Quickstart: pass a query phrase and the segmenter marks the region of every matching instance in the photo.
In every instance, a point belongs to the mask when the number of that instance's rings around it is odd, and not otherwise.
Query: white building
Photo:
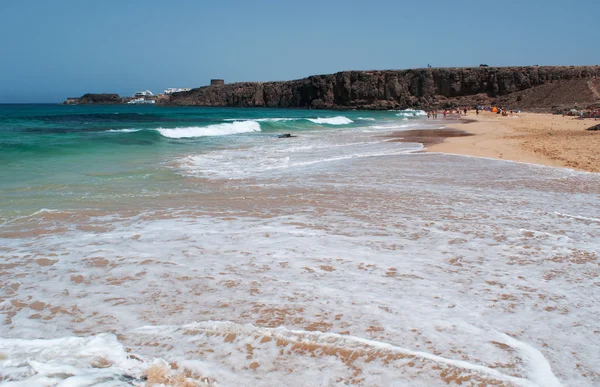
[[[151,91],[147,90],[145,91],[140,91],[135,93],[134,96],[134,97],[138,97],[153,96],[153,93]]]
[[[165,90],[164,89],[164,94],[171,94],[179,92],[189,91],[191,89],[189,88],[169,88]]]

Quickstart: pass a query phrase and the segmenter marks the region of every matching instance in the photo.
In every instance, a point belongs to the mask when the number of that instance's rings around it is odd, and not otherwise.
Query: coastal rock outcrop
[[[600,124],[587,128],[589,129],[586,130],[591,131],[600,131]]]
[[[326,75],[317,75],[298,80],[274,82],[246,82],[202,87],[172,95],[162,103],[173,105],[252,107],[313,108],[348,109],[394,109],[417,108],[422,109],[451,107],[459,105],[496,104],[532,109],[549,109],[575,105],[583,106],[600,104],[598,96],[589,86],[596,77],[600,78],[600,66],[530,66],[524,67],[431,68],[404,70],[362,71],[347,71]]]
[[[78,98],[69,98],[62,104],[119,104],[124,103],[123,99],[117,94],[106,93],[98,94],[88,93]]]

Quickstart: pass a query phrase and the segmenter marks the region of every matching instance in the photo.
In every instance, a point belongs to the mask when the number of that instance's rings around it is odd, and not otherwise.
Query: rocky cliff
[[[509,107],[546,110],[576,105],[583,107],[600,103],[596,86],[596,77],[600,78],[600,66],[532,66],[526,67],[428,68],[424,69],[372,71],[348,71],[327,75],[318,75],[294,81],[238,83],[203,87],[175,94],[163,102],[170,105],[253,107],[310,108],[355,109],[371,109],[438,108],[477,104],[499,104]]]

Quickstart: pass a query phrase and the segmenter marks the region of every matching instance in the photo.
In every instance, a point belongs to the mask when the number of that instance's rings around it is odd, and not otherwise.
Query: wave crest
[[[342,116],[335,116],[337,117],[318,118],[312,119],[314,118],[307,118],[307,120],[317,124],[339,125],[344,125],[349,124],[355,122],[350,119],[346,117]]]
[[[246,121],[267,122],[276,122],[299,121],[306,120],[316,124],[341,125],[349,124],[354,122],[354,121],[344,116],[336,116],[334,117],[319,117],[315,118],[297,117],[282,117],[268,118],[250,119],[246,119]],[[371,120],[376,120],[371,118],[360,118],[358,119]],[[237,119],[224,119],[224,121],[234,121]]]
[[[396,115],[396,116],[401,117],[415,117],[426,116],[427,114],[426,112],[422,110],[407,109],[405,110],[399,111]]]
[[[224,123],[211,125],[203,127],[190,127],[168,128],[161,128],[155,129],[163,136],[170,138],[188,138],[210,136],[219,136],[262,131],[259,123],[255,121],[235,121],[230,123]]]

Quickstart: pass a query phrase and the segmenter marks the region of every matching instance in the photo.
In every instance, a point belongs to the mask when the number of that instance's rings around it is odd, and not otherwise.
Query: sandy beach
[[[525,118],[483,116],[475,123],[468,119],[426,120],[422,111],[319,111],[280,109],[231,109],[95,106],[25,106],[19,115],[21,131],[6,130],[5,143],[39,144],[38,153],[27,154],[13,146],[11,160],[0,172],[6,183],[0,190],[0,381],[30,386],[68,385],[155,386],[415,386],[597,386],[600,382],[598,335],[600,208],[600,174],[449,154],[435,149],[451,145],[489,157],[537,155],[520,147],[535,134],[505,127],[505,122],[526,123]],[[12,128],[15,113],[5,113],[4,126]],[[30,128],[46,120],[43,132],[32,134]]]
[[[547,114],[521,113],[505,117],[492,113],[481,113],[478,117],[471,111],[468,116],[464,117],[458,122],[451,123],[448,128],[465,131],[473,136],[452,136],[441,142],[427,144],[427,151],[500,159],[559,167],[565,167],[588,172],[600,172],[600,132],[585,130],[599,123],[591,119],[578,119],[574,117]]]

